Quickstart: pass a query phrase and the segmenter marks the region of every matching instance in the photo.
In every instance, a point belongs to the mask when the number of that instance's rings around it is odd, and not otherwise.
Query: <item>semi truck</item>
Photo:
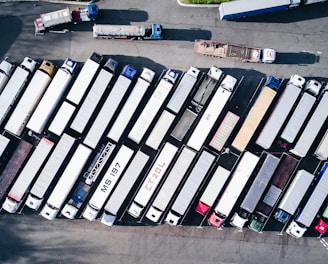
[[[95,220],[98,214],[104,205],[109,196],[116,184],[119,180],[121,176],[129,162],[134,152],[133,150],[124,145],[122,145],[118,152],[112,161],[106,172],[94,193],[88,202],[83,212],[83,217],[88,220],[91,221]]]
[[[218,67],[214,66],[212,66],[207,73],[202,81],[193,97],[192,102],[192,103],[195,107],[196,112],[200,112],[203,108],[207,101],[210,96],[219,82],[223,73]]]
[[[75,112],[76,106],[66,101],[64,101],[58,110],[48,128],[48,131],[60,137],[63,133],[73,114]]]
[[[93,37],[101,39],[127,39],[150,40],[159,40],[163,39],[162,26],[159,24],[154,23],[147,27],[143,25],[120,25],[98,24],[93,25]]]
[[[300,210],[295,217],[286,230],[286,233],[290,235],[295,238],[302,238],[307,229],[310,226],[327,196],[328,192],[327,186],[328,184],[328,162],[325,162],[316,180],[317,182],[314,189],[311,194],[309,198],[305,204]]]
[[[106,100],[99,111],[97,116],[83,141],[84,143],[92,148],[95,148],[102,136],[109,124],[111,120],[118,108],[121,102],[137,72],[136,68],[130,65],[126,65],[123,69],[120,75],[116,81],[108,96]]]
[[[283,197],[278,206],[276,212],[274,216],[276,220],[283,223],[287,223],[289,219],[296,211],[301,201],[309,187],[314,177],[314,175],[305,170],[299,170],[293,180]]]
[[[17,100],[29,81],[29,79],[34,72],[37,62],[30,58],[25,57],[21,64],[16,68],[11,77],[4,88],[0,94],[0,126],[4,120],[11,111]]]
[[[50,195],[47,201],[40,214],[44,217],[49,220],[54,220],[61,208],[67,196],[73,187],[88,159],[92,151],[91,149],[87,147],[80,143],[79,145],[71,158],[68,163],[60,177],[59,180]]]
[[[228,179],[229,175],[232,172],[220,166],[219,165],[212,177],[206,188],[203,193],[195,209],[196,211],[197,212],[204,216],[205,216],[213,205],[216,199],[220,193]]]
[[[55,65],[48,61],[43,61],[41,65],[37,71],[36,71],[24,92],[22,96],[14,110],[5,126],[5,130],[17,136],[21,136],[26,125],[35,108],[42,97],[48,86],[55,72]]]
[[[33,180],[45,162],[50,152],[54,146],[54,142],[53,142],[46,138],[42,138],[35,149],[21,172],[11,188],[2,206],[2,210],[3,209],[10,213],[15,213],[18,209],[24,198],[27,191]]]
[[[91,84],[93,80],[97,73],[103,58],[101,54],[94,52],[86,61],[83,66],[73,84],[69,92],[66,97],[66,99],[76,105],[78,105],[80,102],[86,91]]]
[[[292,8],[297,7],[301,5],[305,5],[322,2],[324,2],[327,0],[267,0],[259,2],[255,0],[240,0],[236,1],[221,3],[219,7],[219,15],[221,20],[232,20],[241,18],[269,13],[273,12],[286,10]]]
[[[14,69],[14,65],[7,60],[7,58],[5,58],[0,64],[0,94],[7,83]]]
[[[282,194],[285,188],[292,177],[294,171],[298,164],[298,160],[290,155],[284,154],[274,174],[270,183],[270,186],[264,197],[257,206],[251,218],[251,221],[249,225],[250,229],[256,232],[262,232],[264,228],[266,223],[274,209]]]
[[[178,187],[181,182],[189,169],[196,155],[194,151],[184,146],[168,175],[151,205],[145,217],[154,222],[159,222],[159,221],[177,190]]]
[[[284,123],[298,98],[301,92],[302,88],[297,86],[293,84],[292,80],[290,80],[283,92],[281,96],[279,97],[278,102],[275,107],[269,118],[263,128],[259,136],[256,141],[256,144],[260,146],[265,149],[269,149],[276,137]]]
[[[69,23],[75,23],[88,21],[92,21],[96,20],[99,11],[97,5],[93,3],[89,3],[86,8],[73,10],[71,11],[68,7],[64,9],[42,14],[34,21],[35,29],[35,35],[42,35],[46,32],[48,32],[56,26]]]
[[[262,63],[273,63],[276,58],[276,51],[271,48],[257,48],[239,44],[235,44],[217,41],[210,40],[196,39],[194,43],[194,52],[204,55],[222,58],[230,58],[240,60],[243,62]]]
[[[191,66],[188,70],[182,77],[176,88],[167,105],[167,108],[173,112],[173,113],[178,114],[187,98],[189,94],[190,94],[196,83],[200,74],[200,70],[196,68],[192,67]]]
[[[225,188],[224,192],[221,197],[218,201],[216,207],[215,205],[214,211],[208,219],[208,223],[218,228],[224,224],[225,219],[227,219],[230,214],[242,191],[248,181],[254,170],[259,160],[258,156],[246,151],[239,162],[232,175],[227,187]]]
[[[144,180],[143,178],[142,184],[133,200],[133,201],[128,210],[128,212],[132,217],[136,218],[140,217],[143,210],[144,210],[155,191],[161,180],[164,176],[174,157],[178,149],[178,148],[171,143],[167,142],[157,156],[152,164],[151,168],[148,171]]]
[[[119,141],[123,133],[131,119],[149,87],[153,80],[156,73],[147,68],[143,68],[143,69],[134,87],[124,105],[114,123],[111,127],[109,132],[107,135],[108,138],[117,142]]]
[[[8,188],[15,178],[18,172],[21,168],[33,149],[33,145],[30,143],[24,140],[20,140],[20,141],[17,146],[5,167],[4,168],[0,176],[0,199],[1,201],[3,197],[6,193]]]
[[[239,116],[230,111],[228,111],[225,116],[224,118],[218,127],[209,144],[211,147],[220,152],[224,147],[231,134],[232,133],[240,118]]]
[[[41,134],[44,130],[47,124],[56,108],[58,104],[62,98],[68,87],[72,78],[73,73],[76,67],[77,63],[69,58],[67,58],[62,65],[57,71],[50,84],[39,103],[27,124],[26,127],[36,133]]]
[[[327,84],[322,93],[319,97],[319,101],[311,117],[308,121],[306,126],[303,130],[295,145],[290,151],[292,153],[300,157],[305,157],[308,152],[310,148],[317,136],[320,130],[327,118],[328,114],[327,108],[328,100],[328,86]]]
[[[315,103],[316,99],[316,95],[309,90],[305,90],[302,95],[300,100],[298,101],[297,105],[294,110],[285,127],[279,137],[285,142],[289,143],[293,143],[299,132],[305,121],[309,115]]]
[[[314,153],[314,156],[320,160],[323,161],[328,159],[328,129],[325,134],[322,138],[319,144]]]
[[[181,219],[188,209],[197,191],[200,187],[206,176],[210,171],[212,167],[212,165],[216,158],[216,156],[205,150],[204,150],[199,157],[197,161],[189,174],[173,204],[172,205],[164,221],[170,225],[177,225]]]
[[[223,109],[230,98],[232,94],[237,81],[233,76],[227,75],[223,80],[210,101],[206,109],[188,141],[186,145],[198,151],[199,151],[206,139],[214,124],[220,115]]]
[[[276,157],[271,154],[265,153],[265,158],[254,180],[240,206],[239,211],[235,212],[231,219],[230,224],[235,227],[241,230],[249,219],[250,216],[254,211],[272,177],[274,172],[277,167],[280,159]]]
[[[74,219],[77,214],[79,210],[82,206],[93,187],[94,183],[97,179],[107,161],[115,148],[115,144],[108,142],[107,144],[102,146],[96,156],[87,170],[83,175],[78,184],[75,188],[69,200],[62,209],[61,214],[67,218]]]
[[[39,174],[30,191],[26,200],[25,204],[30,208],[34,210],[38,210],[42,203],[45,195],[51,183],[53,182],[56,175],[69,153],[75,142],[75,139],[67,134],[63,134],[60,139],[50,156],[47,162]]]
[[[175,70],[169,69],[161,79],[147,103],[139,116],[139,117],[130,131],[128,135],[129,139],[130,139],[138,144],[140,143],[144,135],[147,131],[152,122],[168,95],[172,89],[178,77],[178,73]]]
[[[74,130],[82,134],[96,108],[103,95],[108,87],[113,77],[118,66],[118,62],[110,58],[107,61],[97,76],[91,88],[78,111],[70,126]]]
[[[280,85],[280,80],[274,77],[270,76],[267,80],[264,86],[251,109],[250,110],[242,126],[238,132],[231,145],[240,152],[244,151],[256,130],[276,95]]]
[[[120,181],[104,207],[104,211],[100,222],[108,226],[112,226],[116,219],[118,212],[122,206],[123,203],[127,197],[137,179],[141,174],[150,157],[141,151],[139,150],[136,154],[122,177],[121,181]]]

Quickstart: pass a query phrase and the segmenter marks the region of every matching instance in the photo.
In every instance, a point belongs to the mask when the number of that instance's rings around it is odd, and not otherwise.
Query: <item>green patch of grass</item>
[[[233,0],[182,0],[183,3],[188,4],[218,4],[224,2],[229,2]]]

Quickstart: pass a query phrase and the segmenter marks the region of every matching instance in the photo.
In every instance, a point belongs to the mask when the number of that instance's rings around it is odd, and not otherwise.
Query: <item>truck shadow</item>
[[[320,56],[312,53],[306,52],[292,53],[286,52],[288,53],[282,52],[277,52],[277,58],[275,62],[273,63],[278,64],[292,64],[305,65],[317,63],[320,61]]]
[[[274,23],[289,23],[301,21],[306,20],[328,17],[328,2],[322,3],[312,4],[307,6],[303,6],[288,10],[282,11],[266,14],[250,17],[242,18],[235,21],[242,22],[251,22]]]
[[[185,41],[194,41],[197,39],[211,39],[212,35],[211,31],[207,30],[203,30],[199,28],[183,29],[170,29],[164,28],[163,31],[163,36],[165,40],[175,40],[180,41],[178,40]]]
[[[3,37],[1,39],[0,52],[0,56],[3,57],[15,41],[19,35],[22,31],[22,21],[15,16],[0,16],[0,30]]]
[[[139,9],[133,8],[129,8],[131,9],[121,10],[101,9],[99,12],[99,16],[97,19],[97,23],[102,24],[110,24],[117,25],[115,24],[122,25],[128,25],[132,23],[130,22],[143,22],[147,21],[149,17],[147,12]]]

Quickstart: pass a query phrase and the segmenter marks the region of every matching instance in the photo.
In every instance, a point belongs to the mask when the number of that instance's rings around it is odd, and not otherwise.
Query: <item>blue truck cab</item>
[[[274,90],[278,90],[279,87],[281,82],[280,80],[272,76],[269,76],[266,81],[265,83],[265,87],[266,86]]]
[[[131,80],[133,79],[137,72],[136,68],[130,65],[126,65],[123,69],[121,73],[121,75],[122,75]]]
[[[96,5],[97,4],[91,3],[87,5],[88,13],[89,18],[93,21],[97,19],[99,12],[98,6]]]
[[[163,33],[162,26],[160,24],[154,23],[155,24],[151,24],[150,27],[146,28],[145,37],[146,38],[153,40],[159,40],[163,39]]]

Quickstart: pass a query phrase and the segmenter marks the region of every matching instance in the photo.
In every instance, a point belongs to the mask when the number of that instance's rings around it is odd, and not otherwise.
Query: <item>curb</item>
[[[213,8],[218,8],[219,6],[219,4],[186,4],[181,1],[183,0],[177,0],[177,2],[180,6],[187,7],[197,7],[202,8],[200,7]]]

